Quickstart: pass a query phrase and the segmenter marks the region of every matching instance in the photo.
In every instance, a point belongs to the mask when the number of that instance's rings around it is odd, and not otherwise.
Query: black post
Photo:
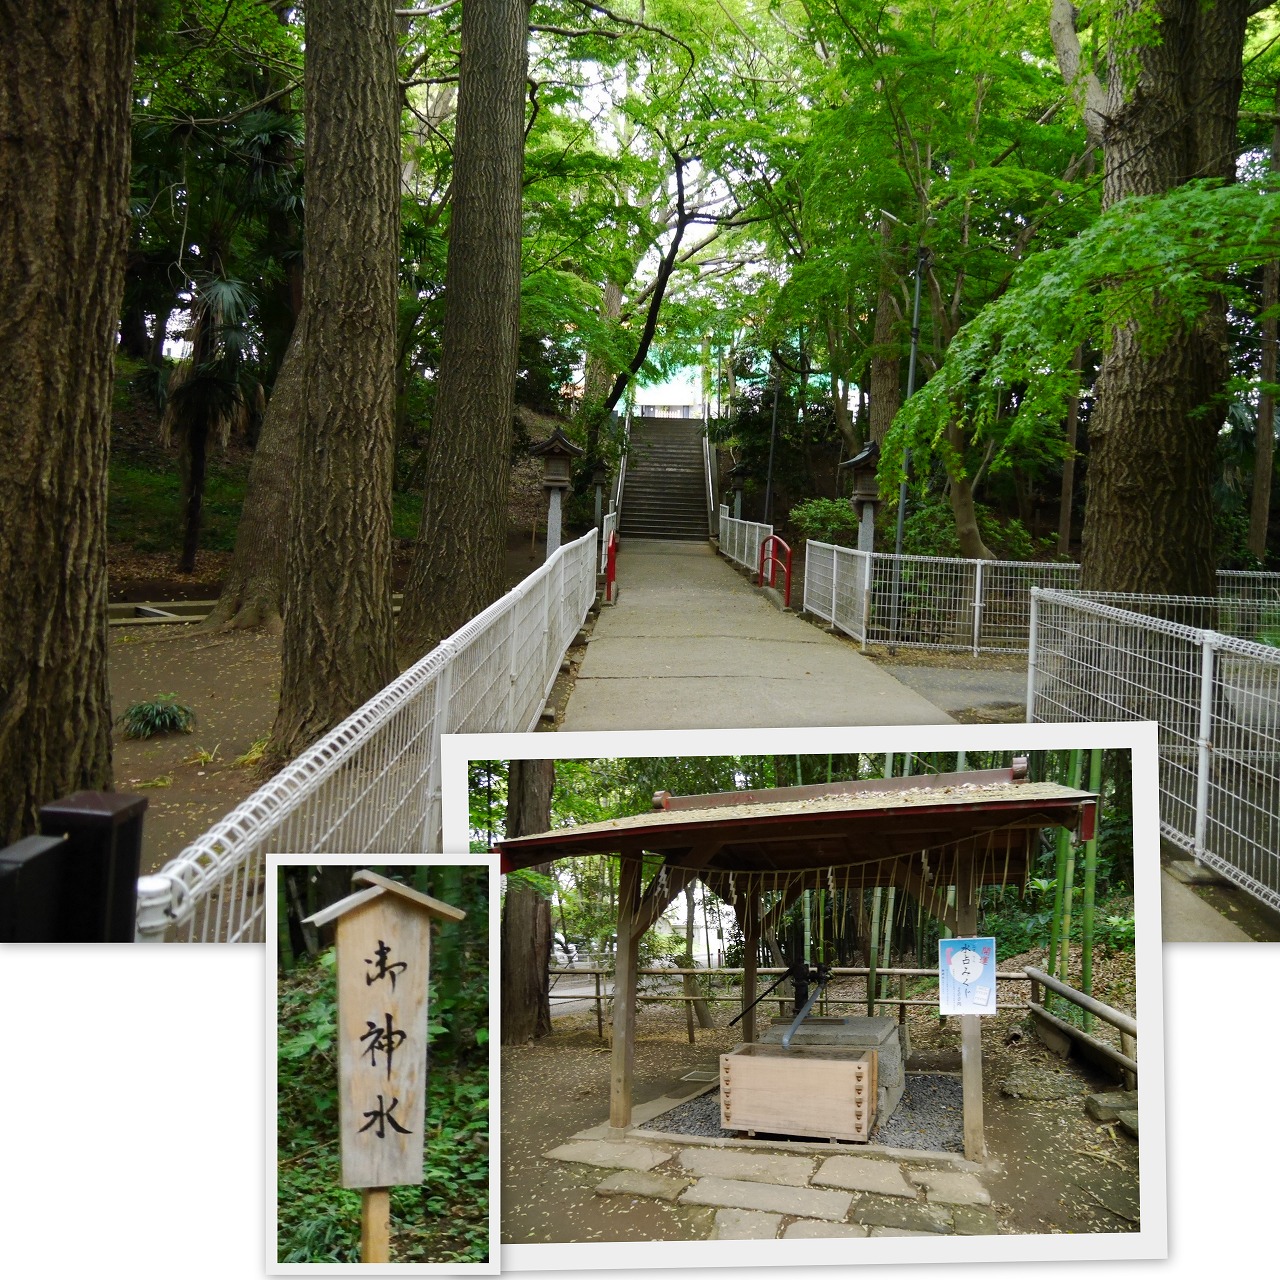
[[[0,850],[0,943],[40,942],[58,940],[57,930],[60,926],[59,893],[65,881],[66,841],[56,837],[30,836]]]
[[[776,359],[772,361],[775,381],[769,455],[764,506],[763,523],[767,524],[771,523],[772,488],[774,459],[781,371]]]
[[[128,794],[83,791],[45,805],[40,810],[41,835],[65,837],[58,925],[50,940],[69,942],[133,942],[136,930],[136,891],[139,872],[143,816],[147,798]]]

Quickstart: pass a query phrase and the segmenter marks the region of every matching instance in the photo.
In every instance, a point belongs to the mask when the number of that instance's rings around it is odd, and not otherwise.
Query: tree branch
[[[1076,10],[1071,0],[1052,0],[1050,19],[1050,36],[1064,81],[1081,107],[1089,141],[1095,146],[1101,146],[1105,120],[1106,92],[1095,73],[1083,69],[1080,43],[1076,23]]]

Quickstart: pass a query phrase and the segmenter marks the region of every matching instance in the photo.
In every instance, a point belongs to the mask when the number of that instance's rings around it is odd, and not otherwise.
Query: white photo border
[[[497,857],[475,856],[336,854],[268,854],[266,876],[266,937],[268,941],[268,962],[265,966],[265,1009],[266,1187],[267,1191],[266,1274],[327,1274],[348,1269],[371,1275],[387,1274],[492,1275],[500,1273],[501,1144],[500,1105],[500,1002],[498,998],[500,898],[500,880]],[[489,1028],[488,1046],[489,1198],[489,1257],[484,1263],[283,1263],[278,1261],[278,1205],[277,1154],[278,1099],[277,1066],[278,1060],[277,971],[271,948],[278,931],[278,895],[275,891],[276,868],[287,865],[375,866],[416,866],[424,864],[488,869],[488,914]]]
[[[895,1263],[973,1263],[1163,1259],[1168,1257],[1163,1002],[1159,840],[1157,726],[1153,721],[1067,724],[1029,724],[583,732],[444,735],[441,740],[443,845],[448,856],[462,856],[469,850],[468,763],[473,760],[620,758],[770,754],[884,753],[967,750],[1021,753],[1050,749],[1129,749],[1132,769],[1135,924],[1135,972],[1143,1049],[1139,1115],[1142,1149],[1139,1173],[1141,1223],[1139,1231],[1114,1233],[866,1238],[853,1245],[847,1240],[673,1241],[528,1244],[504,1244],[501,1249],[502,1270],[533,1270],[716,1267],[779,1267]]]

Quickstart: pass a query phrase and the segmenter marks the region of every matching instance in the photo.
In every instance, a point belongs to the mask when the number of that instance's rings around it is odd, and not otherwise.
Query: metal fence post
[[[1212,746],[1214,667],[1214,651],[1217,634],[1212,632],[1202,632],[1200,638],[1202,648],[1200,706],[1197,746],[1198,762],[1193,856],[1198,864],[1206,851],[1205,844],[1207,831],[1210,758]]]
[[[81,791],[41,807],[40,816],[41,835],[66,837],[66,880],[62,895],[57,939],[61,941],[132,941],[135,935],[136,887],[139,873],[143,815],[148,803],[145,797],[120,793]]]
[[[1025,715],[1028,724],[1034,721],[1034,700],[1036,680],[1039,609],[1042,588],[1032,586],[1030,595],[1029,640]]]
[[[979,560],[975,562],[975,584],[973,614],[972,651],[974,656],[978,656],[979,648],[982,610],[983,604],[983,562]]]

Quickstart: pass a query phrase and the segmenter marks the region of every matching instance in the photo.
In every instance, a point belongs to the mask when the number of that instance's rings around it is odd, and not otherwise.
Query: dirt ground
[[[1061,1062],[1033,1037],[1023,1011],[1011,1008],[983,1021],[985,1128],[992,1161],[983,1173],[1003,1233],[1093,1233],[1137,1230],[1138,1144],[1111,1127],[1097,1124],[1083,1111],[1086,1094],[1118,1087],[1114,1081],[1074,1061]],[[584,1128],[607,1121],[610,1071],[608,1043],[596,1037],[594,1012],[556,1019],[552,1035],[527,1045],[502,1048],[503,1185],[502,1238],[504,1243],[704,1239],[710,1233],[713,1211],[646,1199],[596,1196],[594,1190],[607,1171],[543,1158],[542,1154]],[[679,1078],[697,1068],[717,1070],[718,1056],[738,1043],[736,1030],[726,1025],[734,1009],[726,1003],[714,1006],[715,1028],[696,1031],[697,1044],[689,1045],[681,1008],[644,1003],[638,1011],[633,1098],[637,1104],[665,1094],[693,1093],[703,1086]],[[907,1069],[958,1070],[959,1026],[954,1018],[946,1026],[929,1010],[909,1011],[913,1056]],[[1052,1102],[1006,1097],[999,1086],[1016,1070],[1063,1083],[1072,1095]],[[1132,958],[1119,957],[1107,963],[1097,990],[1104,999],[1131,989]],[[864,980],[847,978],[831,995],[861,996]],[[1002,971],[1044,961],[1040,953],[1003,962]],[[1025,998],[1026,984],[1006,984],[1000,998]]]
[[[194,732],[136,741],[126,739],[117,727],[113,736],[113,768],[117,790],[138,792],[149,799],[143,838],[143,872],[156,870],[261,784],[253,766],[235,763],[272,729],[279,692],[280,647],[278,638],[252,632],[205,633],[190,625],[110,627],[108,635],[112,711],[117,717],[130,703],[172,693],[196,713]],[[216,598],[230,554],[202,553],[194,575],[176,575],[170,555],[114,550],[111,559],[111,599],[133,602]],[[509,537],[506,564],[508,586],[515,585],[544,561],[546,548],[541,534],[535,545],[528,531],[516,531]],[[568,696],[569,682],[562,680],[555,691],[561,710]]]

